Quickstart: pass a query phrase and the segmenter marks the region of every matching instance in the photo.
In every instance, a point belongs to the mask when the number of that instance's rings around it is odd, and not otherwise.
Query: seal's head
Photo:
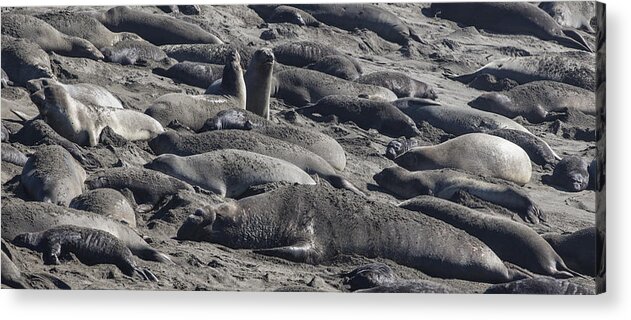
[[[435,91],[434,88],[428,88],[430,89],[426,90],[425,95],[421,98],[425,98],[429,99],[436,100],[438,96]]]
[[[428,183],[424,179],[418,178],[411,182],[409,180],[408,176],[410,173],[405,169],[398,166],[395,166],[386,168],[373,176],[373,180],[381,187],[391,191],[399,195],[406,195],[406,197],[413,197],[417,195],[432,195],[433,193]]]
[[[170,172],[174,170],[179,167],[179,157],[173,154],[162,154],[144,165],[145,168],[165,173]]]
[[[343,284],[351,291],[370,288],[391,283],[396,279],[393,270],[388,265],[381,263],[373,263],[358,267],[350,272],[341,275],[343,278]]]
[[[230,234],[230,229],[235,226],[236,220],[237,206],[233,203],[224,203],[214,206],[207,206],[202,208],[198,208],[193,214],[189,216],[178,230],[177,235],[177,239],[182,239],[198,241],[207,241],[230,246],[228,234]]]
[[[32,249],[36,249],[39,245],[41,237],[39,233],[24,233],[17,235],[12,241],[13,244],[17,246],[24,247]]]
[[[88,41],[84,39],[74,37],[71,41],[72,50],[76,55],[80,57],[84,57],[95,60],[103,60],[104,56],[93,44]]]
[[[168,153],[171,153],[171,146],[175,145],[179,142],[180,138],[179,134],[175,131],[168,131],[162,133],[158,135],[154,138],[148,141],[148,144],[152,151],[157,155]]]
[[[65,110],[71,106],[71,98],[67,91],[63,87],[59,85],[48,85],[44,89],[34,93],[31,97],[38,107],[40,114],[44,117],[48,116],[52,112],[61,112],[61,110]]]
[[[576,192],[584,190],[588,187],[590,174],[589,173],[589,165],[585,160],[580,157],[574,156],[569,156],[564,158],[558,163],[556,165],[553,171],[554,183],[570,191]]]
[[[250,63],[249,67],[255,67],[261,70],[271,70],[274,64],[275,58],[274,54],[272,50],[268,48],[263,48],[256,51],[253,56],[252,60]]]

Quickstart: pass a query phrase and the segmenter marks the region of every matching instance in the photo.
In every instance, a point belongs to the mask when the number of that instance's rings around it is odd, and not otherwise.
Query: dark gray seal
[[[1,269],[1,283],[12,288],[19,289],[25,289],[30,287],[28,285],[22,276],[22,273],[9,257],[2,250],[0,259]]]
[[[561,27],[553,18],[535,5],[525,2],[470,2],[468,3],[433,3],[425,13],[429,16],[437,15],[442,18],[451,20],[462,24],[505,34],[517,34],[530,35],[546,41],[555,41],[561,45],[571,48],[592,52],[590,47],[583,37],[574,30]]]
[[[233,50],[237,50],[241,58],[241,65],[243,69],[247,68],[253,55],[256,50],[255,48],[237,44],[181,44],[177,45],[164,45],[160,47],[168,56],[180,62],[188,61],[191,62],[198,62],[224,65],[226,55]]]
[[[118,42],[112,46],[105,47],[101,49],[105,61],[118,63],[124,65],[146,65],[151,62],[163,63],[168,65],[173,63],[173,62],[162,49],[146,41],[128,40],[124,40]]]
[[[403,73],[392,71],[380,71],[361,76],[355,80],[356,82],[384,87],[392,91],[400,98],[410,97],[423,98],[435,100],[437,98],[437,94],[431,86],[421,81],[414,79]]]
[[[46,52],[54,52],[58,54],[75,57],[83,57],[98,60],[102,59],[103,55],[93,44],[86,40],[81,38],[68,36],[60,32],[52,26],[42,20],[31,16],[18,14],[4,14],[2,21],[2,34],[18,38],[28,39],[39,45]]]
[[[275,56],[271,49],[264,48],[256,51],[252,58],[244,76],[246,91],[246,107],[245,109],[267,120],[270,119],[269,101],[272,84],[272,75],[275,63]]]
[[[558,278],[569,278],[579,274],[568,268],[563,260],[547,242],[536,232],[526,225],[504,218],[485,214],[446,200],[430,196],[419,196],[401,203],[399,206],[406,209],[417,211],[450,224],[478,238],[491,248],[503,261],[507,261],[535,273],[552,276]]]
[[[264,20],[269,23],[290,23],[302,26],[312,26],[316,27],[320,25],[320,22],[308,13],[304,11],[294,7],[283,5],[248,5],[249,8],[253,10]]]
[[[574,270],[588,276],[596,276],[596,227],[589,227],[570,233],[565,233],[561,234],[555,233],[548,233],[541,235],[555,250],[563,259],[568,266]]]
[[[114,264],[125,274],[129,276],[136,274],[145,280],[157,281],[155,275],[148,270],[138,267],[131,252],[122,241],[106,231],[69,225],[61,225],[40,232],[24,233],[17,236],[12,241],[15,245],[28,248],[43,253],[44,264],[55,265],[60,264],[60,258],[66,257],[72,253],[83,263],[87,265],[106,264]]]
[[[426,280],[409,280],[397,279],[390,267],[382,263],[373,263],[361,266],[347,273],[341,275],[343,278],[343,284],[351,291],[359,293],[458,293],[459,291],[447,286]]]
[[[572,283],[566,280],[560,280],[548,277],[537,277],[530,279],[524,279],[502,284],[496,284],[488,288],[484,293],[487,294],[520,294],[569,295],[591,295],[595,294],[593,289],[577,284]]]
[[[223,43],[219,38],[203,29],[197,25],[164,15],[146,13],[126,6],[119,6],[102,13],[96,13],[92,15],[109,29],[116,32],[132,32],[138,35],[144,39],[156,45],[173,44],[193,44],[197,43],[208,44],[219,44]]]
[[[286,65],[298,67],[303,67],[316,62],[327,56],[336,55],[344,55],[342,52],[331,46],[319,42],[307,41],[298,41],[296,42],[289,42],[278,45],[273,48],[274,55],[279,63]]]
[[[56,145],[40,147],[29,159],[24,166],[21,176],[21,183],[31,198],[37,201],[49,202],[64,206],[68,206],[71,200],[83,192],[83,184],[86,178],[86,172],[81,166],[66,150],[61,147]]]
[[[343,55],[336,55],[326,56],[313,63],[306,66],[307,68],[325,73],[346,80],[353,81],[360,77],[363,72],[361,65],[354,59],[348,56],[341,54]]]
[[[31,79],[44,78],[54,78],[55,76],[52,70],[48,54],[35,43],[25,39],[18,39],[8,36],[2,35],[1,60],[1,67],[8,75],[11,80],[16,84],[23,86]]]
[[[321,185],[311,186],[299,185],[284,187],[237,201],[199,209],[186,220],[177,233],[178,239],[213,242],[235,249],[253,249],[258,253],[304,263],[318,264],[324,263],[341,254],[357,254],[372,258],[378,257],[388,259],[405,266],[412,267],[434,277],[455,278],[494,283],[505,282],[526,277],[524,273],[508,267],[483,243],[474,237],[443,222],[423,215],[410,212],[382,202],[367,201],[362,197],[349,192],[343,192]]]
[[[348,96],[336,95],[330,95],[321,99],[314,104],[307,107],[296,109],[299,113],[314,114],[319,114],[322,116],[328,116],[335,115],[340,122],[352,121],[360,127],[366,130],[370,129],[374,129],[383,134],[393,137],[398,137],[402,136],[409,137],[419,136],[421,133],[416,126],[413,120],[390,103]]]
[[[154,74],[165,76],[183,83],[193,86],[205,89],[207,88],[217,80],[222,78],[222,76],[224,65],[185,61],[184,62],[180,62],[166,69],[159,67],[153,69]]]
[[[595,32],[591,24],[592,19],[595,19],[596,9],[595,3],[583,1],[553,1],[547,2],[541,2],[538,7],[546,12],[560,25],[566,27],[579,29],[591,33]]]
[[[397,157],[406,152],[407,152],[413,148],[420,146],[418,139],[410,138],[408,139],[404,137],[400,137],[391,141],[390,141],[386,147],[385,155],[387,159],[393,160]]]
[[[19,150],[7,143],[2,143],[1,156],[1,161],[11,163],[20,166],[24,166],[28,160],[27,156]]]
[[[106,188],[97,188],[99,189],[90,190],[76,197],[70,202],[69,207],[75,209],[93,212],[115,220],[123,222],[134,228],[136,227],[136,221],[135,212],[128,200],[117,190]]]
[[[518,213],[524,221],[536,224],[545,219],[545,215],[528,194],[520,189],[513,186],[483,181],[476,177],[468,174],[449,169],[431,170],[412,172],[397,166],[384,169],[372,177],[380,186],[404,199],[409,199],[421,195],[430,195],[450,201],[456,193],[463,191],[481,199],[501,206]]]
[[[532,161],[533,162],[540,165],[556,164],[561,159],[544,140],[532,134],[517,130],[509,129],[500,129],[486,132],[488,134],[500,137],[512,142],[524,149]]]
[[[587,189],[589,182],[589,163],[582,158],[577,156],[567,156],[557,163],[554,169],[552,176],[543,182],[553,184],[571,192],[577,192]]]

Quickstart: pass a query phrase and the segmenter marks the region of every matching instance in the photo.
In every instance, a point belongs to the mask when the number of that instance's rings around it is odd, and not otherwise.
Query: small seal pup
[[[343,284],[351,291],[358,293],[458,293],[459,291],[453,288],[427,280],[409,280],[397,279],[390,267],[382,263],[373,263],[358,267],[350,272],[341,275],[343,278]]]
[[[47,86],[52,85],[58,85],[64,88],[72,98],[78,100],[84,104],[101,107],[121,109],[124,108],[119,99],[115,97],[112,93],[103,87],[98,85],[88,83],[64,84],[55,79],[45,78],[41,78],[28,81],[26,87],[32,94],[31,99],[39,99],[42,104],[45,99],[43,88]]]
[[[338,55],[344,55],[342,52],[331,46],[319,42],[307,41],[298,41],[294,42],[289,42],[277,45],[273,50],[274,55],[279,63],[290,66],[303,67],[316,62],[327,56]]]
[[[123,222],[135,229],[136,225],[136,221],[135,212],[128,200],[117,190],[106,188],[97,188],[99,189],[90,190],[72,199],[69,205],[70,208],[97,213],[115,220]]]
[[[203,188],[223,197],[235,198],[244,193],[249,187],[269,183],[281,181],[302,184],[316,184],[308,174],[294,165],[286,161],[252,152],[233,149],[224,149],[183,157],[171,154],[162,154],[143,167],[162,172],[186,182]]]
[[[394,92],[398,98],[413,97],[430,99],[434,100],[437,98],[437,94],[431,86],[423,82],[412,78],[403,73],[392,71],[379,71],[364,75],[353,81],[360,83],[369,84],[384,87]]]
[[[414,148],[395,159],[394,162],[407,170],[414,171],[447,168],[461,169],[476,174],[499,178],[514,182],[521,186],[529,182],[532,174],[532,167],[530,159],[525,151],[517,145],[502,138],[482,133],[471,133],[454,138],[437,145]]]
[[[86,40],[81,38],[68,36],[60,32],[50,25],[42,20],[31,16],[19,14],[4,14],[2,21],[2,34],[18,38],[28,39],[39,45],[44,51],[49,52],[53,51],[57,54],[74,57],[83,57],[95,60],[103,59],[103,55],[93,44]]]
[[[577,192],[587,189],[589,182],[589,163],[582,158],[577,156],[567,156],[557,163],[554,169],[552,176],[544,180],[545,183],[553,184],[571,192]]]
[[[365,130],[371,129],[375,129],[381,133],[393,137],[401,137],[399,136],[412,137],[421,135],[413,120],[397,108],[388,102],[378,101],[350,96],[338,95],[329,95],[319,100],[314,104],[303,108],[295,109],[298,113],[319,114],[323,117],[333,115],[337,116],[340,122],[352,121]]]
[[[60,259],[72,253],[83,263],[87,265],[106,264],[114,264],[125,274],[129,276],[137,274],[145,280],[157,281],[155,275],[148,270],[138,267],[133,258],[131,251],[118,239],[110,233],[100,230],[70,225],[62,225],[38,232],[20,234],[13,239],[13,244],[33,250],[42,252],[44,263],[50,265],[60,265]]]
[[[430,195],[447,200],[451,199],[457,192],[464,191],[483,200],[496,204],[518,213],[524,221],[536,224],[545,219],[545,214],[530,197],[527,193],[518,188],[512,186],[487,182],[468,174],[449,169],[431,170],[412,172],[398,166],[394,166],[384,169],[372,177],[380,186],[404,199],[409,199],[421,195]]]
[[[55,76],[51,66],[48,54],[37,45],[31,41],[24,39],[17,39],[3,34],[1,38],[1,67],[15,84],[23,86],[31,79],[44,78],[54,78]]]
[[[503,261],[507,261],[535,273],[560,278],[569,278],[579,274],[568,268],[561,257],[554,250],[539,234],[529,227],[520,223],[501,217],[488,215],[446,200],[430,196],[418,196],[412,199],[402,202],[399,207],[419,212],[443,221],[478,238],[491,248]]]
[[[524,149],[532,161],[537,164],[544,166],[549,164],[551,165],[555,164],[561,159],[544,140],[530,133],[511,129],[496,129],[498,130],[488,131],[485,133],[500,137],[512,142]]]
[[[520,85],[502,93],[494,92],[484,93],[475,99],[469,102],[468,105],[474,108],[503,115],[510,118],[514,118],[518,116],[522,116],[532,123],[539,123],[550,119],[550,113],[557,112],[564,112],[568,109],[573,109],[578,110],[586,114],[595,115],[596,111],[595,104],[595,96],[593,92],[582,88],[555,81],[542,80],[544,81],[535,81]]]
[[[138,35],[142,38],[156,45],[173,44],[193,44],[197,43],[208,44],[219,44],[223,43],[218,37],[204,30],[197,25],[164,15],[146,13],[126,6],[118,6],[112,8],[105,12],[97,12],[91,13],[93,17],[97,19],[112,31],[119,32],[132,32]]]
[[[346,80],[353,81],[359,78],[363,72],[363,69],[359,63],[354,59],[346,55],[334,55],[326,56],[314,63],[307,65],[306,68],[322,72]]]
[[[591,33],[595,33],[591,25],[591,20],[595,18],[596,10],[594,3],[579,1],[556,1],[552,2],[542,2],[537,6],[546,12],[561,26],[579,29]]]
[[[270,119],[269,110],[269,104],[272,81],[272,74],[274,66],[275,56],[271,49],[259,49],[254,54],[247,69],[245,76],[245,84],[247,96],[245,109],[268,120]]]
[[[269,192],[214,206],[207,206],[199,209],[184,222],[176,234],[179,239],[211,242],[235,249],[253,249],[257,253],[299,262],[314,264],[324,263],[341,254],[356,254],[371,258],[378,257],[391,260],[402,265],[414,268],[434,277],[453,278],[492,283],[499,283],[527,277],[523,272],[509,267],[500,260],[490,248],[476,238],[439,220],[378,201],[367,201],[361,196],[322,185],[294,185],[279,188]]]
[[[488,294],[530,294],[549,295],[553,294],[558,295],[591,295],[595,294],[594,290],[590,288],[564,280],[555,279],[550,277],[536,277],[529,279],[524,279],[506,283],[492,285],[483,293]]]
[[[570,233],[559,234],[557,233],[550,233],[542,234],[542,236],[554,249],[563,259],[568,266],[574,270],[588,276],[596,276],[596,227],[589,227]]]
[[[47,123],[58,133],[69,140],[80,145],[97,146],[102,129],[109,126],[114,132],[130,141],[147,140],[164,131],[162,125],[154,119],[137,111],[125,109],[105,108],[98,108],[90,105],[86,105],[75,99],[61,86],[52,84],[44,88],[45,101],[40,108],[40,114],[45,117]]]
[[[83,168],[66,150],[59,146],[55,145],[49,146],[42,146],[31,156],[24,166],[20,179],[23,187],[32,198],[37,201],[49,202],[64,206],[68,206],[71,200],[82,193],[83,189],[83,185],[87,175]]]

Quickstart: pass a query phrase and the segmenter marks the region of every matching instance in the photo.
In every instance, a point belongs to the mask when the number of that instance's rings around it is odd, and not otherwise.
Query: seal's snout
[[[200,240],[199,236],[204,228],[208,226],[212,226],[215,219],[214,211],[210,210],[206,210],[202,208],[198,208],[194,213],[190,215],[178,230],[177,233],[177,238],[184,240]]]
[[[267,48],[263,48],[256,51],[255,54],[256,58],[261,60],[262,61],[266,64],[271,64],[275,61],[275,57],[273,52],[271,49]]]

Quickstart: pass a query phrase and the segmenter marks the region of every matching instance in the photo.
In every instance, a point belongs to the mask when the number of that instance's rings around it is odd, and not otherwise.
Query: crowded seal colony
[[[591,2],[561,3],[486,3],[342,4],[74,7],[2,7],[2,288],[453,293],[592,294],[602,291],[604,229],[598,227],[596,194],[604,188],[604,153],[595,147],[603,137],[604,113],[596,98],[604,98],[604,8]]]

